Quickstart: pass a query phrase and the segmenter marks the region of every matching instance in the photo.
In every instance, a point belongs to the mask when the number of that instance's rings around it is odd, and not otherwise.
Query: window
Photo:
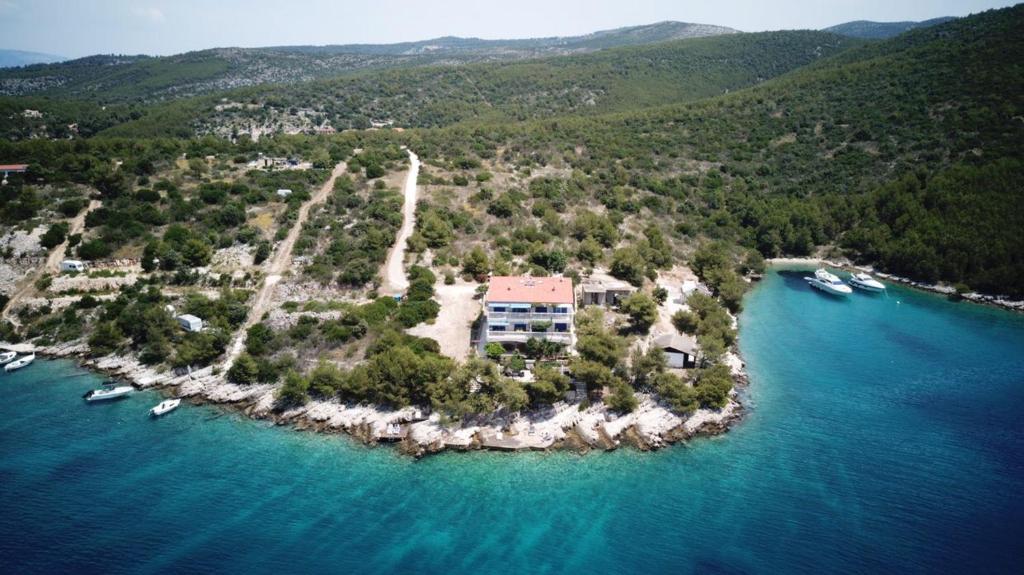
[[[564,332],[568,331],[568,324],[566,323],[557,323],[554,325],[556,333],[557,332]]]
[[[537,313],[548,313],[548,308],[545,306],[538,306],[534,308],[534,312]]]
[[[514,324],[513,329],[513,331],[520,332],[524,332],[528,331],[528,327],[527,324],[523,323],[524,324]]]
[[[506,306],[491,306],[489,311],[496,313],[503,313],[507,310]]]
[[[554,307],[553,313],[560,314],[567,314],[569,310],[569,308],[565,306],[559,306],[555,308]]]
[[[506,326],[504,325],[493,325],[489,326],[490,331],[495,332],[505,332],[506,330]]]

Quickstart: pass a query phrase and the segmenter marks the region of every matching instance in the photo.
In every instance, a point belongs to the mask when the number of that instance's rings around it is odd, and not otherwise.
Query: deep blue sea
[[[324,436],[275,428],[209,407],[184,406],[160,420],[149,420],[146,411],[160,399],[148,391],[114,403],[86,405],[79,396],[101,380],[65,361],[44,361],[0,379],[0,570],[4,573],[300,572],[305,573],[851,573],[1024,573],[1024,320],[1022,316],[895,287],[880,297],[855,293],[844,302],[808,289],[797,272],[771,272],[749,297],[741,321],[741,346],[751,373],[746,420],[728,434],[649,454],[627,451],[587,454],[450,454],[414,461],[385,448],[366,448],[341,436]]]

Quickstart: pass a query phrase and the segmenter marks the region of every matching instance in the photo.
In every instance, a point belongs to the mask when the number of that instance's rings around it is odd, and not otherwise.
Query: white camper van
[[[78,260],[63,260],[60,265],[61,272],[85,272],[85,266],[83,262]]]

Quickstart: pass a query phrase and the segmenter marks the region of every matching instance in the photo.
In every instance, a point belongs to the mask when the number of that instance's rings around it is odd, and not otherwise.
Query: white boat
[[[867,291],[876,292],[880,292],[886,289],[885,285],[875,279],[866,273],[855,273],[850,276],[849,282],[851,286]]]
[[[150,409],[150,414],[153,416],[159,416],[169,412],[177,408],[180,405],[181,399],[168,399]]]
[[[27,366],[32,363],[35,359],[35,353],[29,355],[23,356],[17,359],[6,364],[4,368],[6,372],[11,372],[22,368]]]
[[[119,386],[93,390],[86,393],[83,397],[85,400],[90,402],[120,398],[127,395],[133,391],[132,386]]]
[[[814,277],[805,277],[804,279],[813,287],[830,294],[843,296],[852,293],[852,289],[841,281],[838,277],[822,268],[815,271]]]
[[[4,365],[12,361],[17,355],[17,353],[12,351],[0,353],[0,365]]]

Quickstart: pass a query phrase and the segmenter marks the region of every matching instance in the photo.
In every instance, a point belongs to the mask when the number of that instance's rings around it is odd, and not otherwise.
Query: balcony
[[[486,341],[492,342],[524,343],[533,338],[571,345],[573,341],[573,335],[571,331],[559,332],[551,330],[545,331],[496,331],[488,330],[486,333]]]
[[[487,319],[492,322],[530,322],[573,323],[573,318],[572,314],[543,313],[503,313],[487,312]]]

